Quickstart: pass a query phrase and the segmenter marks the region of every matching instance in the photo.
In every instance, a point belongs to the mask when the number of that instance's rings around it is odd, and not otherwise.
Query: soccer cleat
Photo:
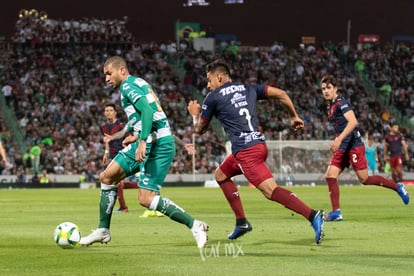
[[[409,202],[410,198],[407,190],[404,184],[400,182],[401,183],[397,183],[398,189],[397,191],[399,195],[403,201],[406,206]]]
[[[163,217],[164,215],[164,214],[158,211],[155,211],[156,216],[159,217]]]
[[[324,220],[324,211],[322,210],[318,210],[311,224],[311,225],[315,232],[315,240],[316,244],[320,244],[324,236],[323,226]]]
[[[197,243],[197,247],[199,248],[203,248],[207,243],[208,238],[207,233],[208,229],[208,225],[204,222],[196,220],[194,220],[193,227],[192,225],[191,231]]]
[[[247,220],[244,224],[237,226],[239,225],[236,225],[232,233],[228,235],[228,239],[233,240],[234,240],[248,232],[252,231],[252,226]]]
[[[107,243],[111,240],[109,229],[105,228],[98,228],[94,230],[93,229],[92,233],[85,237],[82,237],[79,243],[79,244],[83,246],[87,246],[91,245],[96,242]]]
[[[144,211],[144,213],[139,217],[142,218],[147,218],[157,216],[156,211],[154,210],[150,210],[148,209]]]
[[[128,208],[121,208],[117,210],[115,210],[112,212],[119,213],[127,213],[128,212]]]
[[[329,213],[325,220],[326,221],[342,221],[343,219],[342,215],[340,210],[338,209],[339,210],[332,211]]]

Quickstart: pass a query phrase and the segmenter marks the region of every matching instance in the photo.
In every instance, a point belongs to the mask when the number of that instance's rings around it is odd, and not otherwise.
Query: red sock
[[[392,173],[392,180],[395,182],[397,182],[397,174],[396,173]]]
[[[382,186],[393,190],[396,191],[398,190],[398,187],[396,183],[389,180],[383,177],[378,175],[373,175],[375,176],[369,176],[365,182],[361,184],[367,185],[371,185]]]
[[[339,186],[336,178],[326,178],[326,179],[328,186],[329,194],[332,207],[332,211],[334,211],[340,209],[340,195]]]
[[[121,184],[118,184],[117,190],[118,200],[120,205],[120,209],[126,209],[127,207],[125,203],[124,195],[123,190],[124,186],[123,188],[123,183],[119,183]]]
[[[295,212],[300,214],[306,218],[307,219],[309,219],[312,209],[305,204],[292,192],[279,186],[277,187],[276,187],[272,193],[270,200],[275,201],[281,204],[285,207]]]
[[[127,189],[137,189],[137,182],[125,182],[123,183],[124,187],[122,188]]]
[[[244,219],[245,215],[238,190],[237,187],[233,181],[229,179],[227,179],[227,180],[219,182],[218,183],[224,194],[237,219]]]
[[[397,174],[398,178],[397,181],[394,182],[402,182],[403,181],[402,172],[398,173]]]

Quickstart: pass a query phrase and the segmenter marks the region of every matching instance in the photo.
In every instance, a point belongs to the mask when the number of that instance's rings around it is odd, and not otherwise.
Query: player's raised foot
[[[127,213],[128,212],[128,208],[121,208],[117,210],[114,210],[115,213]]]
[[[111,239],[109,229],[105,228],[98,228],[94,230],[93,229],[92,233],[85,237],[82,237],[79,243],[79,244],[83,246],[87,246],[92,245],[92,244],[98,242],[107,244]]]
[[[191,231],[197,243],[197,247],[200,248],[204,248],[207,243],[208,238],[207,233],[208,229],[208,225],[204,222],[196,220],[194,220],[193,227],[192,225]]]
[[[147,218],[157,216],[156,211],[154,210],[150,210],[148,209],[144,211],[144,213],[139,217],[142,218]]]
[[[311,225],[315,232],[315,240],[316,244],[320,244],[324,236],[323,226],[324,220],[324,211],[322,210],[317,210],[317,212],[311,224]]]
[[[409,202],[410,198],[407,190],[404,184],[400,182],[401,183],[397,183],[398,189],[397,191],[403,202],[407,205]]]
[[[343,219],[342,215],[340,210],[339,209],[334,211],[329,212],[328,216],[326,216],[325,221],[331,222],[332,221],[342,221]]]
[[[252,231],[252,226],[247,220],[244,224],[240,225],[236,225],[233,231],[233,232],[228,235],[228,239],[233,240],[234,240],[247,233],[248,232]]]

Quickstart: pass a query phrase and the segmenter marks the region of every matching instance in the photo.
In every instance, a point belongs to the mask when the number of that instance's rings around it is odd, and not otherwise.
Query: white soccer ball
[[[60,247],[64,249],[70,249],[74,248],[78,246],[81,238],[81,233],[79,227],[75,224],[71,222],[63,222],[57,226],[54,232],[54,240],[56,244]]]

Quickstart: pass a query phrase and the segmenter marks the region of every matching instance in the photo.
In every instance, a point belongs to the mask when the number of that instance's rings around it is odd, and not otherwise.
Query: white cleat
[[[191,231],[197,243],[197,247],[200,248],[204,248],[207,243],[208,238],[207,233],[208,229],[208,225],[204,222],[196,220],[194,220],[194,223],[191,229]]]
[[[91,234],[85,237],[82,237],[79,243],[79,244],[83,246],[87,246],[91,245],[96,242],[105,243],[105,244],[108,243],[111,239],[109,229],[105,228],[98,228],[94,230],[93,230]]]

